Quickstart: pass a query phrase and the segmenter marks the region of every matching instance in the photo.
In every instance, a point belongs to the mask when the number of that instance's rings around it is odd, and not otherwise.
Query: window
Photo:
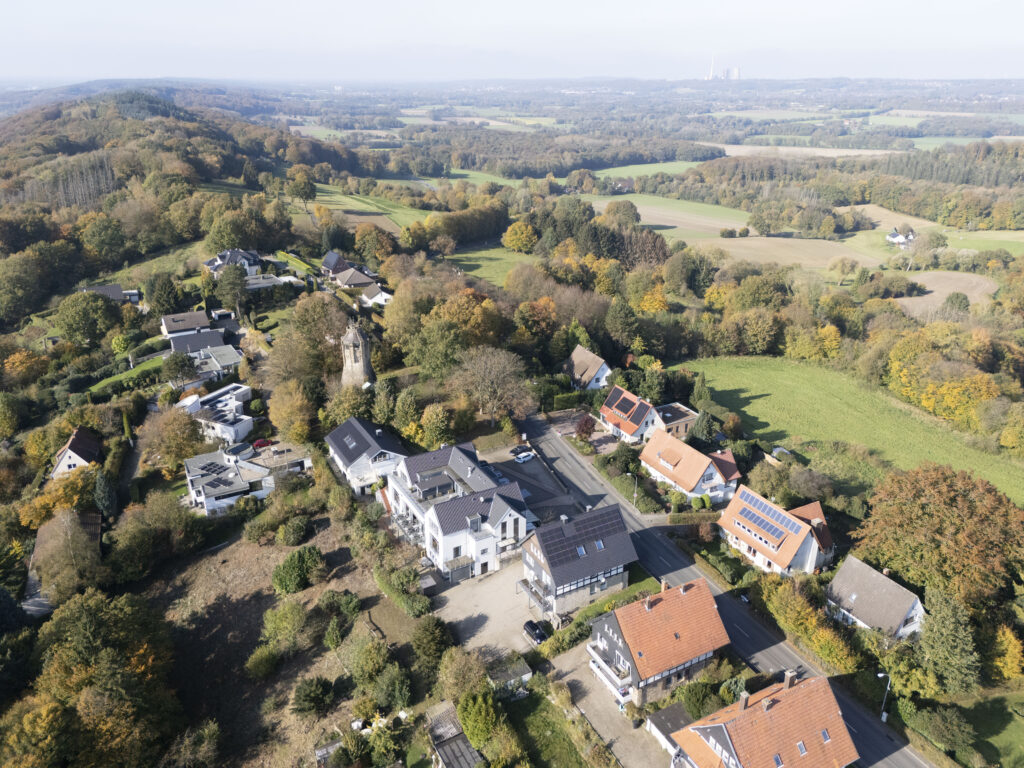
[[[484,548],[480,550],[480,555],[483,556],[487,555],[488,553],[488,548]]]
[[[599,539],[595,541],[595,546],[598,552],[604,549],[604,544],[602,539]]]
[[[455,546],[453,549],[453,558],[457,558],[461,556],[461,546]]]
[[[586,552],[585,547],[582,545],[578,545],[576,548],[577,553],[580,558],[585,557],[587,553]]]
[[[798,750],[801,756],[807,755],[807,751],[803,741],[798,741],[797,746]]]
[[[830,736],[827,729],[822,729],[821,733],[824,743],[826,743],[830,742]]]
[[[774,765],[778,768],[782,768],[783,764],[782,757],[778,754],[774,754]]]

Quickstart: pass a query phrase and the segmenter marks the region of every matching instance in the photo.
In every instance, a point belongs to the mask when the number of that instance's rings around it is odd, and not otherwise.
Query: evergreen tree
[[[704,372],[700,372],[695,381],[693,391],[690,398],[691,404],[697,408],[702,401],[711,399],[710,391],[707,385]]]
[[[979,685],[980,663],[971,629],[969,614],[959,602],[936,589],[929,587],[926,592],[926,603],[929,615],[922,631],[920,647],[925,668],[933,672],[942,682],[947,693],[954,694],[970,693]]]
[[[395,414],[396,399],[395,395],[393,382],[389,379],[384,379],[377,382],[375,386],[375,394],[372,409],[372,418],[375,423],[381,425],[387,424],[391,421]]]
[[[419,421],[420,416],[420,412],[416,402],[415,395],[411,389],[404,389],[398,396],[396,400],[394,418],[392,423],[396,430],[403,431],[410,423]]]
[[[94,500],[97,510],[102,514],[104,518],[111,518],[117,510],[117,493],[113,484],[105,472],[99,470],[96,474],[94,493]]]
[[[637,335],[638,325],[636,317],[626,301],[616,296],[607,312],[605,318],[605,326],[608,333],[615,342],[622,348],[628,348]]]

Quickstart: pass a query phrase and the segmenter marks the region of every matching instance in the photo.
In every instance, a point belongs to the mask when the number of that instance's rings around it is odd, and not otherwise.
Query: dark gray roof
[[[670,425],[689,418],[696,419],[698,415],[697,412],[678,402],[674,402],[656,407],[657,413],[666,425]]]
[[[450,470],[473,491],[480,491],[492,488],[496,485],[482,470],[477,462],[475,446],[470,442],[444,447],[428,453],[411,456],[405,459],[405,466],[411,482],[419,488],[424,480],[419,479],[421,475],[427,475],[433,470],[445,468]]]
[[[225,345],[223,333],[218,330],[210,330],[176,336],[170,338],[172,352],[194,352],[213,347],[220,347]]]
[[[349,466],[364,455],[385,451],[402,456],[407,456],[407,453],[398,439],[385,429],[379,429],[375,424],[358,417],[351,417],[328,434],[326,441],[345,467]]]
[[[102,440],[97,434],[87,427],[77,427],[61,451],[69,450],[88,463],[98,462],[102,459],[103,445]]]
[[[89,292],[98,294],[110,299],[115,302],[120,303],[124,301],[124,296],[122,286],[115,282],[114,284],[100,285],[83,288],[81,292]]]
[[[197,311],[178,313],[166,315],[161,318],[161,322],[166,328],[169,333],[174,333],[195,330],[199,328],[209,327],[210,321],[205,311],[201,310]]]
[[[324,255],[321,266],[325,270],[332,272],[339,272],[352,266],[352,264],[339,253],[335,250],[331,250]]]
[[[685,709],[683,704],[680,700],[647,716],[652,728],[657,730],[660,734],[673,743],[675,743],[671,735],[689,725],[692,721]]]
[[[427,710],[426,715],[428,723],[427,727],[430,740],[442,761],[444,768],[475,768],[484,761],[477,751],[473,748],[464,734],[454,706],[451,702],[444,701]]]
[[[851,555],[846,558],[827,588],[827,598],[870,627],[879,629],[892,635],[899,629],[917,598],[915,594]]]
[[[360,286],[367,286],[375,282],[354,265],[347,269],[345,269],[335,275],[335,279],[340,285],[357,287]]]
[[[488,489],[461,496],[438,503],[434,507],[442,533],[449,534],[464,530],[467,526],[467,519],[478,516],[483,520],[493,519],[496,521],[510,509],[522,514],[525,510],[525,505],[518,482],[513,482],[503,486],[495,485]]]
[[[250,250],[232,249],[228,249],[217,254],[217,258],[225,265],[232,265],[255,266],[259,264],[260,260],[259,254],[255,251]]]
[[[618,506],[611,505],[585,513],[567,521],[557,521],[538,527],[535,532],[537,540],[556,586],[560,586],[620,565],[625,566],[638,559],[630,535]],[[584,555],[579,554],[578,547],[583,547]]]

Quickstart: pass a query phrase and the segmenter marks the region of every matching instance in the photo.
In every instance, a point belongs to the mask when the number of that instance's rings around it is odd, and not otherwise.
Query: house
[[[258,450],[244,443],[184,460],[189,503],[193,506],[202,508],[204,514],[209,515],[224,511],[243,496],[250,495],[260,499],[265,498],[276,486],[276,478],[284,474],[308,470],[313,465],[309,456],[301,447],[281,443]]]
[[[164,338],[172,338],[179,335],[197,333],[210,330],[210,322],[204,310],[165,315],[161,319],[161,332]]]
[[[54,467],[50,475],[51,479],[65,475],[78,468],[86,466],[91,463],[101,463],[103,454],[103,445],[101,437],[88,428],[80,426],[74,430],[66,443],[57,453],[54,460]]]
[[[563,365],[563,371],[570,376],[573,385],[576,389],[587,390],[600,389],[607,385],[607,380],[611,371],[604,359],[579,344],[577,344],[570,357]]]
[[[924,607],[917,595],[895,582],[884,571],[880,572],[850,554],[844,561],[826,589],[826,601],[832,615],[847,624],[876,630],[896,639],[904,639],[921,630],[925,615]]]
[[[228,444],[240,442],[252,432],[254,422],[251,416],[244,414],[244,405],[251,400],[252,394],[250,387],[234,383],[203,396],[191,395],[175,405],[191,415],[199,423],[205,437],[223,441]]]
[[[333,275],[332,280],[343,290],[347,290],[362,289],[374,284],[374,281],[355,265]]]
[[[192,353],[215,347],[225,346],[223,328],[214,328],[192,333],[178,334],[170,337],[171,351],[175,352]]]
[[[763,571],[791,575],[796,572],[813,573],[831,561],[834,551],[831,538],[820,505],[816,503],[788,512],[760,496],[741,484],[719,519],[720,532],[730,545]]]
[[[379,284],[373,283],[365,288],[360,297],[360,302],[364,307],[379,306],[385,306],[391,302],[393,296],[381,288]]]
[[[627,567],[638,558],[620,509],[616,504],[585,512],[571,519],[563,515],[559,520],[539,526],[523,543],[522,554],[524,577],[518,584],[526,594],[530,606],[543,617],[550,617],[557,622],[558,617],[591,603],[599,597],[623,589],[628,583]]]
[[[218,381],[237,369],[243,358],[239,350],[229,345],[222,345],[209,347],[188,353],[194,362],[196,373],[196,379],[200,381]]]
[[[536,518],[527,508],[518,482],[498,485],[478,462],[472,442],[443,447],[428,453],[402,458],[380,495],[392,517],[392,522],[402,536],[425,549],[428,557],[448,580],[453,582],[499,569],[507,561],[515,556],[522,542],[533,528]]]
[[[886,235],[886,242],[891,245],[895,245],[902,249],[906,249],[913,243],[915,236],[913,229],[909,229],[905,235],[901,233],[894,227],[893,231]]]
[[[484,763],[482,756],[473,748],[462,729],[454,704],[448,701],[443,701],[431,707],[426,711],[427,731],[434,752],[431,763],[434,768],[476,768]]]
[[[252,250],[229,249],[219,253],[211,259],[204,262],[203,266],[210,270],[215,278],[219,278],[226,267],[235,265],[240,266],[244,269],[247,276],[253,276],[259,273],[261,259],[258,253]]]
[[[646,719],[645,728],[670,755],[675,756],[679,750],[679,746],[674,740],[672,735],[691,723],[692,721],[682,701],[678,701],[649,714]]]
[[[735,492],[740,475],[731,450],[720,450],[708,456],[661,429],[656,429],[640,454],[640,461],[654,480],[665,483],[690,498],[708,495],[714,503],[729,500]]]
[[[141,295],[139,291],[134,289],[124,290],[118,282],[113,284],[99,285],[82,288],[81,291],[94,293],[102,295],[119,304],[127,302],[137,306],[140,303]]]
[[[689,680],[731,642],[720,616],[715,600],[705,579],[697,579],[675,588],[663,581],[660,593],[601,615],[592,622],[592,637],[587,646],[590,668],[601,683],[606,686],[620,705],[632,700],[638,707],[664,698],[678,683]]]
[[[652,404],[619,386],[614,386],[600,409],[600,420],[615,437],[627,443],[637,443],[647,439],[654,429],[664,429],[664,424]]]
[[[698,416],[698,412],[678,402],[673,402],[655,408],[664,425],[663,429],[669,434],[681,439],[685,439]]]
[[[324,255],[321,265],[321,273],[326,277],[330,278],[339,273],[356,265],[350,262],[335,250],[331,250]]]
[[[326,438],[330,460],[345,477],[349,484],[357,494],[364,494],[376,483],[396,469],[400,460],[409,456],[400,441],[389,432],[362,418],[352,417],[331,431]]]
[[[770,686],[754,694],[742,693],[738,701],[673,733],[672,738],[680,747],[671,764],[673,768],[779,768],[794,766],[844,768],[858,760],[859,756],[843,720],[843,716],[827,678],[818,677],[796,682],[796,672],[787,671],[784,682]]]

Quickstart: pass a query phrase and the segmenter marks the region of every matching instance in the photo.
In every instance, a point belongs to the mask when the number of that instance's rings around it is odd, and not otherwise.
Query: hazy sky
[[[339,81],[612,76],[683,79],[704,77],[714,56],[715,68],[740,67],[744,78],[825,77],[835,76],[935,78],[1024,77],[1024,62],[1019,41],[1024,20],[1024,1],[1007,0],[858,0],[854,2],[791,0],[590,0],[417,0],[333,0],[179,0],[169,3],[141,0],[0,0],[0,79],[77,81],[111,77],[184,77]]]

